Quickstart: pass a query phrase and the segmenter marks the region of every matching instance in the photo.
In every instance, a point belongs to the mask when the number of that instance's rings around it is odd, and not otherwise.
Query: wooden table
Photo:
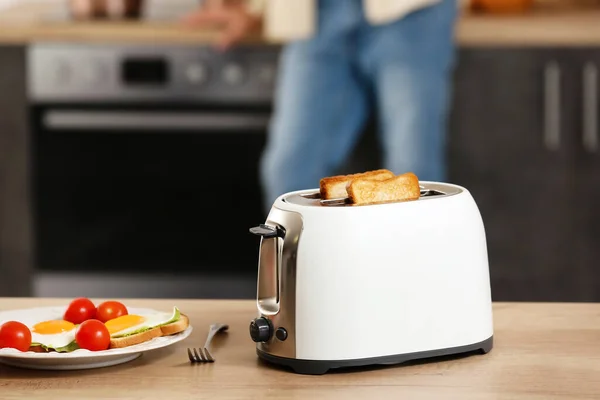
[[[175,304],[189,315],[195,330],[188,339],[170,348],[156,350],[126,364],[101,369],[81,371],[36,371],[0,366],[0,398],[4,400],[23,399],[169,399],[238,399],[242,398],[295,399],[356,399],[360,398],[461,399],[591,399],[600,396],[600,304],[535,304],[505,303],[495,304],[495,348],[488,355],[477,355],[427,363],[340,371],[320,376],[297,375],[281,369],[263,364],[255,355],[255,347],[248,334],[248,323],[255,314],[255,305],[253,301],[187,300],[126,300],[126,305],[167,310]],[[213,352],[217,360],[214,364],[190,365],[184,348],[203,344],[209,322],[220,321],[230,324],[230,332],[215,339]],[[67,300],[25,299],[0,299],[0,310],[65,304]]]

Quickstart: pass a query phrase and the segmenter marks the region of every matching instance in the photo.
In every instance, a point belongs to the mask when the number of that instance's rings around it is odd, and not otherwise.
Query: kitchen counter
[[[26,3],[0,12],[0,43],[23,44],[38,41],[107,42],[120,42],[161,44],[195,44],[211,42],[217,31],[184,28],[173,22],[162,22],[156,21],[140,23],[116,22],[76,23],[58,19],[54,20],[44,17],[52,14],[49,4]],[[463,46],[588,46],[600,44],[600,9],[540,8],[523,15],[482,15],[463,12],[458,22],[456,35],[458,43]],[[262,37],[253,37],[248,40],[254,43],[266,43]]]
[[[101,369],[80,371],[36,371],[0,366],[0,392],[3,400],[60,398],[61,400],[102,398],[121,399],[151,398],[155,399],[204,398],[212,400],[238,398],[271,398],[276,399],[317,398],[321,399],[396,398],[442,399],[546,399],[558,397],[565,399],[595,398],[600,391],[600,304],[558,304],[498,303],[494,305],[495,346],[491,353],[410,365],[344,370],[319,376],[297,375],[282,369],[267,366],[258,360],[248,333],[248,323],[255,315],[254,301],[177,300],[127,300],[126,305],[166,309],[176,305],[189,316],[194,329],[190,338],[169,348],[156,350],[126,364]],[[189,365],[185,347],[203,345],[209,323],[217,321],[231,324],[229,333],[215,338],[212,352],[217,360],[214,364]],[[52,299],[0,298],[0,310],[67,304],[67,300]]]

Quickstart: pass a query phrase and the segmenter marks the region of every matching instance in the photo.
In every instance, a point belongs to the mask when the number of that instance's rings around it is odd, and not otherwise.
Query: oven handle
[[[47,130],[108,131],[114,130],[123,131],[138,131],[142,132],[159,130],[164,131],[193,131],[199,133],[204,130],[217,130],[241,132],[249,132],[258,131],[262,133],[267,129],[270,118],[268,114],[214,113],[169,112],[153,111],[134,112],[130,111],[125,112],[113,111],[84,111],[48,110],[43,117],[43,125]]]

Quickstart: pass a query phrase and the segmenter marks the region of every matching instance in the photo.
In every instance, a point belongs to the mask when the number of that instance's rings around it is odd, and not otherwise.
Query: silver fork
[[[210,326],[208,335],[205,343],[203,348],[195,349],[197,348],[187,348],[188,357],[192,363],[199,363],[214,362],[215,360],[208,350],[210,343],[215,335],[220,332],[226,331],[230,327],[226,324],[215,323]]]

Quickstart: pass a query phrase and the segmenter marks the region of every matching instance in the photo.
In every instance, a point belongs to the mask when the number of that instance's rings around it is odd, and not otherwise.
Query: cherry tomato
[[[110,334],[104,323],[95,319],[91,319],[83,322],[77,329],[75,337],[76,343],[80,348],[92,351],[99,351],[108,349],[110,344]]]
[[[26,325],[16,321],[8,321],[0,326],[0,348],[14,348],[23,352],[27,351],[31,345],[32,337],[30,330]]]
[[[102,322],[106,322],[112,319],[128,314],[127,308],[121,303],[117,301],[107,301],[102,303],[98,306],[97,311],[96,318]]]
[[[96,308],[92,301],[86,298],[77,298],[72,301],[65,312],[63,318],[65,320],[73,323],[74,324],[80,324],[85,321],[96,317]]]

